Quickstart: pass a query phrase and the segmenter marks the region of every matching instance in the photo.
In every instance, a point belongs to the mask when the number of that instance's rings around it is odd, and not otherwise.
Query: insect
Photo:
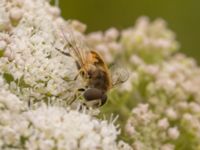
[[[126,76],[123,80],[120,76],[114,79],[115,80],[113,83],[111,74],[103,58],[97,51],[93,50],[86,51],[84,46],[80,47],[77,45],[77,41],[74,40],[74,43],[72,43],[73,37],[74,39],[73,34],[71,31],[69,32],[71,37],[67,37],[64,33],[62,29],[61,29],[63,36],[69,47],[71,52],[67,53],[57,49],[59,51],[63,54],[67,56],[71,56],[75,58],[78,70],[79,70],[78,74],[75,78],[74,80],[76,80],[79,75],[86,81],[86,89],[81,89],[83,92],[83,96],[86,101],[86,105],[89,106],[87,105],[94,107],[99,107],[105,104],[107,100],[107,93],[113,86],[123,82],[127,80]]]

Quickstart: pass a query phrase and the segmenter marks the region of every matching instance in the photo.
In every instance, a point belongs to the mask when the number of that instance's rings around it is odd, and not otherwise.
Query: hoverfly
[[[64,40],[67,42],[66,44],[70,50],[68,54],[68,52],[64,52],[59,49],[56,48],[58,51],[67,56],[73,57],[75,60],[77,65],[77,69],[79,70],[78,74],[75,78],[74,80],[76,80],[79,75],[86,81],[86,87],[79,90],[84,92],[83,96],[86,102],[85,104],[94,107],[99,107],[105,104],[107,100],[107,92],[114,86],[124,82],[128,79],[128,71],[126,76],[122,76],[123,72],[118,72],[115,77],[110,75],[111,74],[101,54],[94,50],[90,50],[88,51],[85,49],[89,47],[84,45],[85,46],[79,47],[81,46],[76,44],[79,43],[73,38],[75,38],[72,32],[72,28],[69,32],[68,38],[61,27],[61,31],[63,35]]]

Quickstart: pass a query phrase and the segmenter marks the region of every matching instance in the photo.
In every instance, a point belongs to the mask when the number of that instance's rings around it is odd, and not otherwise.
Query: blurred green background
[[[119,29],[125,28],[133,25],[138,17],[145,15],[153,19],[160,17],[164,19],[168,22],[168,26],[177,34],[177,38],[181,45],[181,51],[185,53],[189,56],[195,57],[200,64],[200,0],[136,0],[75,0],[60,0],[59,5],[62,11],[62,16],[67,19],[77,19],[87,24],[88,28],[87,29],[88,32],[99,30],[104,30],[110,27],[116,27]]]

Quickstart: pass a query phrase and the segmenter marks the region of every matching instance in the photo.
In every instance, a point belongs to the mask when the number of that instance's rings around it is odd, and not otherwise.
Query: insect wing
[[[115,87],[123,83],[128,80],[129,76],[129,72],[128,69],[125,68],[117,65],[114,65],[109,68],[109,69],[111,73],[112,87]]]
[[[80,66],[83,66],[86,60],[86,52],[87,48],[84,44],[84,41],[80,34],[81,33],[79,33],[74,30],[68,25],[66,29],[64,30],[65,29],[61,27],[61,30],[63,37],[67,43],[66,44],[66,45],[69,49],[69,53],[77,60]]]

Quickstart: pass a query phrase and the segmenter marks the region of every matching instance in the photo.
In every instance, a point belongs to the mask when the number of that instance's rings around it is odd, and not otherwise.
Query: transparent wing
[[[76,58],[76,59],[80,65],[81,66],[83,66],[86,60],[86,50],[88,49],[84,44],[84,40],[79,36],[81,35],[75,35],[76,30],[75,32],[70,26],[69,24],[65,30],[63,27],[60,27],[60,31],[62,32],[63,37],[66,42],[66,45],[69,49],[69,53]]]
[[[122,65],[114,64],[116,65],[112,65],[109,69],[111,73],[112,87],[115,87],[123,83],[128,80],[129,76],[129,72],[127,68],[120,66]]]

